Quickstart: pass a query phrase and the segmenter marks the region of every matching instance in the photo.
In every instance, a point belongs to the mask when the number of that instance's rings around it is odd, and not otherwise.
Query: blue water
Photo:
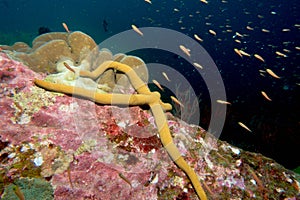
[[[228,107],[228,116],[221,137],[233,144],[254,151],[260,152],[275,159],[289,168],[293,168],[300,165],[300,159],[294,153],[299,152],[300,138],[300,109],[299,105],[300,99],[300,73],[299,60],[300,50],[294,49],[300,46],[300,29],[296,24],[300,25],[300,11],[298,0],[284,1],[271,1],[267,0],[255,1],[242,0],[225,2],[212,0],[207,4],[194,0],[163,0],[153,0],[151,5],[141,0],[112,0],[108,1],[80,0],[65,1],[61,0],[44,1],[30,0],[24,1],[0,0],[1,17],[0,36],[0,44],[11,44],[17,41],[29,42],[37,35],[38,27],[45,26],[54,31],[64,31],[61,23],[66,22],[71,30],[80,30],[88,34],[98,43],[120,32],[130,29],[132,23],[142,27],[161,27],[179,31],[191,37],[196,33],[204,40],[201,44],[208,52],[215,62],[223,78],[228,99],[233,104]],[[155,62],[167,64],[178,70],[189,80],[200,99],[201,117],[199,124],[205,128],[208,127],[210,112],[210,101],[205,83],[194,72],[192,66],[179,56],[155,50],[139,50],[131,53],[139,56],[147,62]],[[264,63],[252,57],[240,58],[233,50],[234,48],[243,49],[247,52],[262,55],[266,62]],[[276,79],[266,74],[264,78],[257,70],[269,68],[280,75],[281,79]],[[238,121],[245,122],[254,132],[249,133],[238,125]],[[262,89],[272,98],[272,102],[265,100],[260,93]],[[279,57],[274,54],[277,50],[286,54],[286,58]],[[235,31],[247,35],[242,38],[235,37]],[[208,33],[209,28],[218,33],[215,37]],[[106,33],[103,27],[103,19],[108,23]],[[295,159],[287,160],[287,154],[295,155]],[[247,25],[254,28],[253,32],[247,29]],[[237,43],[233,39],[241,39],[241,44]],[[269,33],[263,32],[262,29],[268,29]],[[285,33],[281,29],[291,29]],[[180,11],[174,11],[174,7]]]

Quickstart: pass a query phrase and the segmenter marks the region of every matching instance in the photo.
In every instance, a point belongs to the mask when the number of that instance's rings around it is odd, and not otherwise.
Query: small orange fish
[[[203,69],[203,66],[198,63],[194,62],[193,65],[198,68]]]
[[[69,32],[70,34],[70,31],[66,23],[63,22],[62,25],[68,34]]]
[[[269,96],[263,91],[261,91],[261,93],[265,98],[266,99],[269,101],[272,101],[270,97],[269,99]]]
[[[291,51],[292,50],[284,49],[282,50],[285,52],[290,53]]]
[[[237,32],[236,31],[236,36],[243,37],[243,35]]]
[[[252,132],[251,129],[248,128],[244,123],[240,122],[238,122],[239,125],[245,129],[250,132]]]
[[[253,30],[255,29],[249,26],[245,27],[249,30]]]
[[[257,15],[258,18],[263,19],[265,17],[262,15]]]
[[[244,57],[243,56],[240,51],[241,50],[239,50],[236,48],[234,48],[235,53],[239,55],[240,57]]]
[[[158,81],[154,80],[151,81],[161,90],[164,91],[163,87],[161,85]]]
[[[186,55],[190,57],[191,56],[190,52],[191,51],[184,46],[182,45],[179,46],[180,48]]]
[[[254,54],[254,57],[263,62],[265,62],[265,61],[260,55],[256,54]]]
[[[175,97],[173,96],[169,97],[173,100],[172,101],[179,105],[183,108],[184,108],[184,105]]]
[[[164,72],[162,72],[162,74],[165,78],[166,80],[170,82],[170,80],[166,73]]]
[[[203,39],[201,38],[196,34],[194,34],[194,38],[199,41],[202,42],[203,42]]]
[[[221,100],[216,100],[216,102],[221,104],[230,105],[231,103],[227,101]]]
[[[216,36],[216,32],[215,31],[210,29],[209,32],[211,34],[214,36]]]
[[[251,55],[250,54],[245,52],[246,51],[240,50],[239,51],[240,53],[245,56],[250,57]]]
[[[250,54],[245,52],[246,51],[240,50],[239,51],[240,53],[245,56],[250,57],[251,55]]]
[[[287,55],[282,53],[278,51],[274,52],[279,56],[283,57],[287,57]]]
[[[275,78],[280,79],[280,77],[274,73],[271,69],[266,69],[266,72],[271,75],[271,76]]]
[[[270,31],[266,29],[262,29],[262,32],[269,33]]]
[[[143,36],[143,33],[139,30],[141,29],[136,28],[138,27],[134,25],[131,25],[132,29],[137,33],[142,36]]]

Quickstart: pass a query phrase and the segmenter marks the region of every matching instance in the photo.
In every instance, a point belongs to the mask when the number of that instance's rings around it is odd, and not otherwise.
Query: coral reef
[[[37,74],[22,64],[8,58],[5,54],[1,53],[0,58],[0,114],[1,120],[0,141],[0,196],[5,197],[12,184],[16,184],[26,198],[27,187],[19,182],[24,180],[41,180],[50,184],[52,188],[42,187],[45,195],[49,191],[55,199],[184,199],[198,199],[189,179],[173,162],[161,144],[154,118],[150,113],[136,106],[128,107],[107,106],[99,105],[87,100],[44,90],[34,85],[33,79],[45,79],[44,75]],[[216,139],[199,127],[187,124],[167,113],[167,122],[176,145],[180,153],[188,163],[195,171],[202,183],[209,199],[299,199],[299,184],[295,173],[285,169],[274,161],[259,154],[244,151],[222,141]]]
[[[101,104],[112,104],[132,106],[135,105],[148,105],[154,117],[155,124],[157,127],[160,139],[164,147],[172,159],[188,176],[197,194],[201,200],[206,200],[207,198],[205,193],[194,170],[188,165],[173,142],[165,115],[164,110],[171,110],[171,104],[163,103],[160,99],[160,94],[157,92],[151,92],[145,82],[143,82],[131,67],[122,63],[114,61],[110,62],[106,61],[97,68],[93,72],[82,70],[79,71],[79,76],[87,77],[92,79],[96,79],[103,74],[106,70],[111,69],[125,73],[133,87],[140,94],[118,94],[114,93],[108,94],[102,94],[93,90],[75,86],[70,86],[62,84],[49,82],[37,79],[33,82],[39,86],[48,90],[69,94],[76,95],[87,98]],[[66,67],[76,75],[76,71],[67,65]]]
[[[25,64],[31,67],[34,71],[41,72],[55,72],[56,68],[56,63],[61,59],[65,57],[71,59],[75,62],[80,63],[82,58],[81,56],[87,55],[89,52],[97,46],[93,39],[87,35],[79,31],[70,33],[52,32],[41,35],[34,39],[32,43],[32,49],[27,44],[19,42],[11,46],[1,46],[2,49],[11,51],[11,56],[21,61]]]
[[[68,33],[62,32],[52,32],[40,35],[32,41],[32,48],[27,44],[23,42],[17,42],[11,46],[4,45],[0,45],[0,49],[6,51],[9,56],[14,59],[22,62],[36,72],[45,72],[49,73],[58,72],[59,66],[62,63],[66,61],[72,63],[72,65],[85,70],[93,70],[106,61],[117,61],[130,66],[138,73],[142,80],[146,82],[148,79],[148,75],[146,65],[140,58],[133,56],[128,56],[124,54],[118,54],[114,55],[107,49],[100,49],[92,38],[83,32],[77,31]],[[110,87],[113,88],[118,81],[119,85],[128,86],[130,85],[126,76],[122,74],[115,74],[113,70],[108,70],[96,81],[100,84],[106,84]]]

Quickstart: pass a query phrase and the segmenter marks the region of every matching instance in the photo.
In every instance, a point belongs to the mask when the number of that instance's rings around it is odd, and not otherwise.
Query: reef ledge
[[[0,195],[1,199],[18,199],[16,188],[24,195],[25,199],[156,199],[198,199],[187,176],[174,164],[161,144],[152,115],[147,111],[137,106],[127,107],[120,107],[108,105],[98,105],[88,100],[67,95],[47,91],[34,85],[33,79],[42,79],[47,75],[36,73],[21,63],[10,59],[6,54],[0,52]],[[169,127],[175,143],[183,157],[196,172],[203,185],[209,199],[286,199],[295,200],[300,198],[299,181],[299,176],[263,155],[242,150],[212,136],[204,140],[208,133],[200,127],[187,124],[167,113]]]

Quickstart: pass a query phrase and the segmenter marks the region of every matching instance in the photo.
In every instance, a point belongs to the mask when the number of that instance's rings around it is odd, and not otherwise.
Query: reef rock
[[[1,52],[0,60],[0,197],[8,199],[17,199],[17,189],[24,195],[26,200],[35,199],[32,192],[39,193],[39,197],[47,199],[174,199],[198,199],[188,178],[172,161],[162,147],[151,113],[138,107],[119,107],[108,105],[98,105],[88,100],[62,94],[46,91],[32,84],[34,78],[43,79],[45,75],[36,73],[21,63],[10,59]],[[210,199],[299,199],[299,185],[296,174],[284,168],[273,160],[256,153],[247,152],[215,138],[198,126],[187,124],[168,113],[168,124],[175,142],[181,154],[198,175],[209,198]],[[118,59],[124,59],[125,55],[119,55]]]

